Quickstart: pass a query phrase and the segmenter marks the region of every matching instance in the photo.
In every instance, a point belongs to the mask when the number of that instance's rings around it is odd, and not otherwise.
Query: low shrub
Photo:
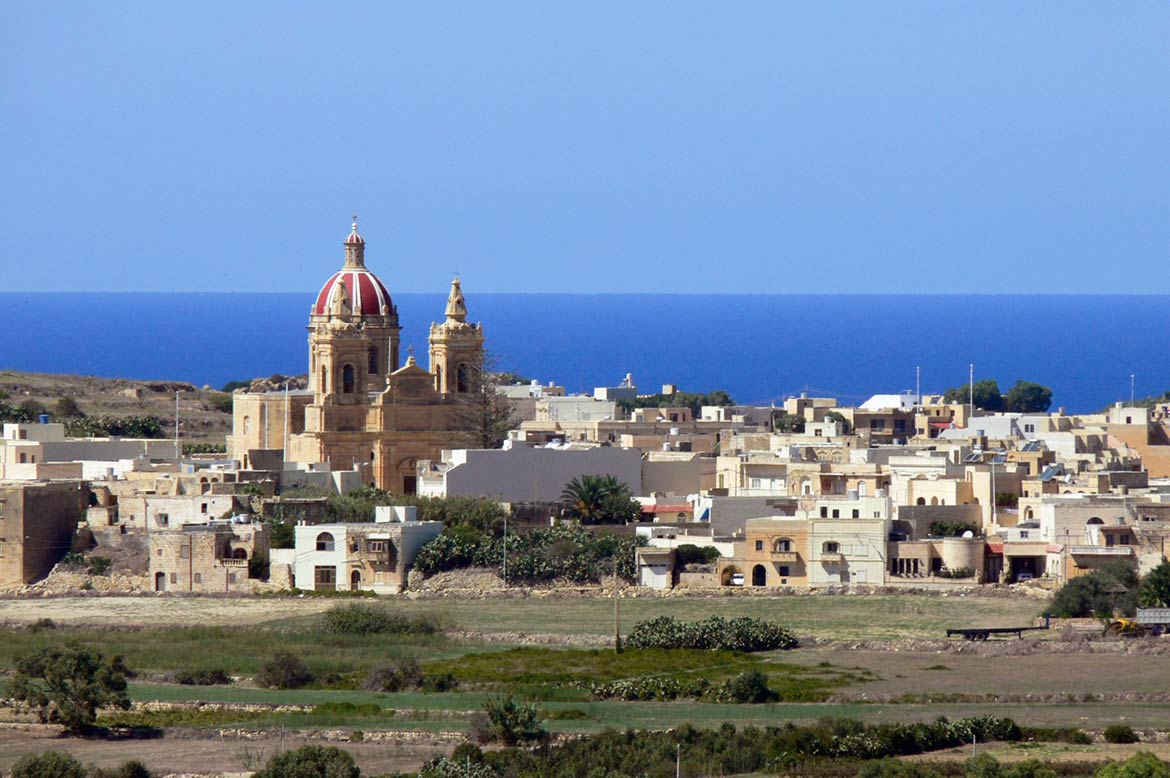
[[[371,668],[362,686],[363,690],[382,692],[397,692],[410,689],[420,688],[424,682],[424,674],[419,664],[415,659],[408,657],[381,664]]]
[[[141,762],[137,760],[131,760],[116,768],[108,769],[90,767],[89,778],[153,778],[153,773]]]
[[[399,613],[384,605],[369,603],[348,603],[335,606],[323,615],[321,625],[323,630],[336,634],[360,635],[386,633],[393,634],[434,634],[440,632],[442,628],[439,618],[432,614],[407,614]]]
[[[265,662],[260,672],[255,678],[257,685],[269,688],[286,689],[294,689],[303,687],[312,681],[314,677],[304,660],[297,656],[288,652],[278,652]]]
[[[205,686],[218,685],[228,685],[232,683],[231,677],[221,667],[216,669],[186,670],[176,672],[173,677],[175,683],[183,685]]]
[[[753,669],[742,672],[725,682],[717,693],[717,698],[721,701],[748,704],[756,704],[776,701],[780,696],[768,686],[767,676],[759,670]]]
[[[629,648],[650,648],[720,650],[756,652],[796,648],[797,644],[796,636],[789,630],[762,620],[749,617],[727,619],[717,616],[694,622],[683,622],[668,615],[637,623],[625,639],[625,645]]]
[[[1091,737],[1084,731],[1074,727],[1021,727],[1021,739],[1042,742],[1057,742],[1082,745],[1087,745],[1093,742]]]
[[[312,745],[305,745],[295,750],[276,755],[270,758],[264,769],[253,774],[252,778],[289,778],[293,776],[308,778],[319,776],[323,778],[359,778],[360,772],[351,755],[337,747]]]
[[[718,549],[710,546],[705,546],[701,547],[693,544],[682,544],[676,547],[677,563],[681,568],[691,564],[710,564],[716,561],[720,556]]]
[[[1125,744],[1135,743],[1141,741],[1138,735],[1129,725],[1115,724],[1107,727],[1104,731],[1104,738],[1108,743]]]
[[[82,764],[69,754],[56,751],[48,751],[40,753],[25,755],[16,761],[11,770],[11,778],[86,778],[86,772]]]

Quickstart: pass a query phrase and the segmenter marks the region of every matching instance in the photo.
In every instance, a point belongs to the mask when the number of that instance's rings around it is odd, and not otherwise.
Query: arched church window
[[[457,392],[462,393],[468,393],[471,389],[471,379],[469,366],[465,363],[460,363],[457,368]]]
[[[344,364],[342,374],[343,393],[349,394],[355,392],[355,370],[352,364]]]
[[[325,367],[321,367],[320,384],[319,391],[324,392],[328,391],[327,380],[327,371]]]
[[[368,370],[371,375],[375,375],[378,374],[378,359],[377,348],[371,347],[368,353]]]

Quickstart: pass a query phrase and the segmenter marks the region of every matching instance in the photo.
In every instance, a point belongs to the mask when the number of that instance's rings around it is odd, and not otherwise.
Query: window
[[[884,431],[886,426],[884,419],[874,419],[870,421],[870,431]]]
[[[378,374],[378,359],[377,348],[371,347],[368,353],[368,372],[372,375]]]
[[[4,555],[4,541],[0,541],[0,557],[1,559]]]
[[[1019,537],[1022,539],[1026,539],[1029,538],[1029,531],[1027,530],[1021,530],[1019,533]],[[1112,545],[1111,543],[1108,545]]]
[[[779,553],[786,553],[791,552],[791,540],[786,538],[775,539],[773,543],[773,551]]]
[[[470,371],[469,367],[465,362],[458,365],[456,372],[457,374],[457,392],[462,393],[468,393],[471,389],[470,378]]]
[[[177,582],[177,573],[171,573],[170,576],[170,583],[172,584],[176,584]]]
[[[827,506],[821,506],[820,511],[820,518],[828,518],[828,510]]]
[[[764,547],[764,540],[755,540],[755,551],[762,551]]]
[[[250,434],[251,432],[251,420],[250,416],[244,416],[243,423],[243,431],[245,435]]]
[[[851,517],[855,519],[859,518],[860,513],[859,509],[853,509],[851,513]]]
[[[751,478],[751,488],[761,488],[761,478]]]
[[[894,423],[894,427],[895,431],[900,432],[906,432],[906,421],[903,419],[897,419]]]
[[[840,553],[840,546],[838,542],[832,541],[826,541],[823,545],[823,553],[828,554],[836,554]]]
[[[169,526],[169,515],[165,513],[159,513],[156,517],[156,522],[161,526]]]
[[[202,582],[202,578],[201,573],[195,573],[194,576],[194,583],[197,584],[201,584]]]
[[[385,550],[385,541],[377,540],[379,541],[369,541],[368,546],[368,551],[371,553],[383,553]]]
[[[330,566],[316,566],[314,569],[314,579],[315,589],[320,590],[335,590],[336,586],[336,571],[334,567]]]
[[[180,549],[180,559],[191,559],[191,548],[188,546],[182,546]]]
[[[236,573],[228,573],[228,580],[229,584],[235,584],[237,580],[237,576]]]
[[[323,532],[318,535],[316,539],[316,551],[335,551],[335,543],[334,538],[329,532]]]
[[[27,462],[27,455],[23,452],[19,454],[19,463],[23,463],[22,464]]]
[[[779,572],[780,576],[786,578],[790,575],[789,570],[790,570],[789,566],[779,566]]]
[[[201,514],[207,514],[208,510],[208,504],[206,503],[201,503],[201,505],[200,510]]]
[[[833,509],[832,512],[832,518],[840,518],[840,510],[838,509]]]
[[[351,394],[355,392],[356,376],[354,367],[350,364],[343,365],[342,376],[342,392],[346,394]]]
[[[157,550],[156,548],[156,556],[162,557],[163,553],[163,549],[162,548],[158,548]]]

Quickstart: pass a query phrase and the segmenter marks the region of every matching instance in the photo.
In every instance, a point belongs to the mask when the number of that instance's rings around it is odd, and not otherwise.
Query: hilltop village
[[[877,394],[853,408],[830,397],[797,396],[763,407],[735,405],[725,393],[687,394],[670,385],[640,390],[632,378],[576,396],[554,383],[508,380],[487,370],[484,346],[491,327],[472,322],[461,282],[452,280],[446,307],[430,328],[425,367],[411,351],[402,359],[398,311],[386,286],[366,265],[366,245],[355,221],[343,245],[344,261],[311,302],[306,380],[237,388],[232,397],[232,430],[223,453],[184,453],[180,438],[78,437],[48,413],[31,422],[5,423],[0,441],[0,588],[33,592],[57,580],[108,591],[209,594],[293,590],[365,590],[392,595],[426,583],[413,564],[445,531],[444,521],[426,520],[425,505],[497,503],[512,535],[572,523],[633,539],[632,584],[654,590],[797,590],[831,587],[942,587],[1022,584],[1052,588],[1116,561],[1143,573],[1162,562],[1170,529],[1170,430],[1165,406],[1122,403],[1094,415],[1068,415],[1063,410],[993,411],[943,395]],[[336,505],[354,495],[379,504],[363,515],[338,517]]]

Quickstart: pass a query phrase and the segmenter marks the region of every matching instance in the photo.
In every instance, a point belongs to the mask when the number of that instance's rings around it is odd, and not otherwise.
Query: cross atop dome
[[[351,232],[344,241],[346,255],[345,264],[348,267],[364,267],[364,256],[365,240],[358,232],[357,217],[354,213],[351,228]]]

